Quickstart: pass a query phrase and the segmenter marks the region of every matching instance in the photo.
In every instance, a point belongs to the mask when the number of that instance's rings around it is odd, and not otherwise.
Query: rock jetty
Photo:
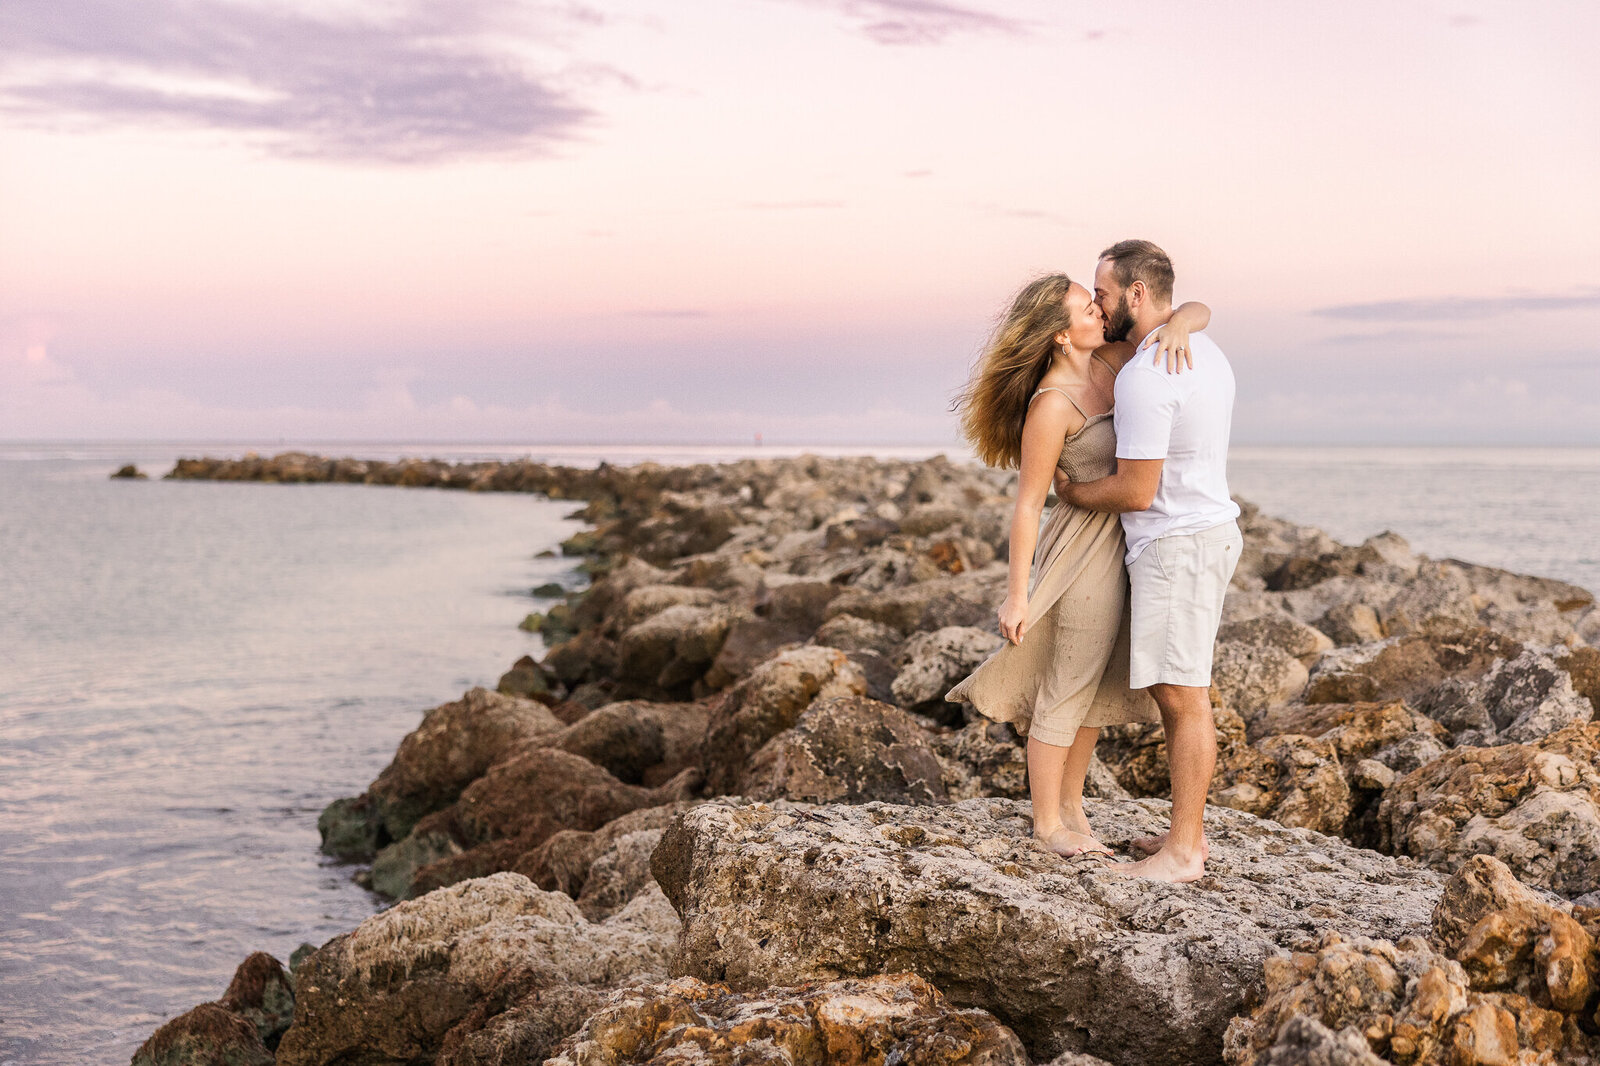
[[[265,954],[247,959],[226,995],[167,1022],[139,1051],[135,1063],[426,1064],[823,1063],[1327,1066],[1592,1066],[1600,1055],[1600,615],[1586,589],[1415,552],[1391,532],[1351,546],[1244,506],[1245,551],[1227,601],[1214,681],[1220,756],[1206,817],[1212,850],[1206,878],[1180,887],[1121,878],[1091,859],[1062,859],[1031,843],[1023,745],[1012,731],[942,701],[944,692],[1000,645],[994,618],[1005,584],[1011,476],[944,460],[756,459],[714,465],[569,468],[530,462],[374,462],[293,454],[180,461],[168,478],[369,484],[525,492],[578,501],[587,527],[561,546],[591,581],[524,623],[544,634],[547,653],[511,664],[499,683],[429,711],[364,792],[332,802],[318,821],[324,847],[396,904],[283,967]],[[1160,727],[1106,729],[1088,784],[1090,820],[1114,849],[1165,825],[1167,777]]]

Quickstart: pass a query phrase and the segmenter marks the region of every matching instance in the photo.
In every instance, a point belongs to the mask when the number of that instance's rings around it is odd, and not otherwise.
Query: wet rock
[[[552,697],[552,675],[530,656],[525,655],[515,662],[511,669],[501,676],[497,685],[497,691],[503,694],[531,699],[548,698]],[[560,634],[547,634],[547,639],[561,639]],[[544,632],[547,626],[541,621],[539,631]]]
[[[148,478],[147,474],[139,470],[136,465],[131,464],[127,464],[120,467],[110,475],[111,479],[129,479],[144,480]]]
[[[439,879],[436,883],[418,883],[418,873],[460,855],[466,850],[457,837],[449,812],[436,812],[423,818],[404,839],[386,846],[377,853],[368,872],[366,885],[376,892],[391,899],[407,899],[460,878]]]
[[[238,967],[227,989],[217,1004],[251,1023],[264,1046],[270,1049],[276,1048],[282,1035],[292,1022],[294,1011],[293,981],[281,963],[271,955],[264,952],[254,952]]]
[[[1600,723],[1572,726],[1528,744],[1457,748],[1402,778],[1386,793],[1378,814],[1385,851],[1412,856],[1446,872],[1457,870],[1474,854],[1489,854],[1505,863],[1523,883],[1571,896],[1590,891],[1600,882]]]
[[[818,646],[804,646],[781,653],[756,668],[746,679],[714,698],[709,707],[709,720],[702,754],[707,788],[715,795],[734,792],[751,756],[777,734],[794,725],[804,710],[817,698],[863,694],[866,688],[865,676],[842,650]]]
[[[804,986],[740,993],[690,977],[614,992],[603,1007],[560,1047],[547,1066],[673,1062],[732,1065],[760,1060],[804,1066],[878,1066],[887,1062],[936,1066],[1028,1066],[1029,1060],[1016,1036],[986,1011],[954,1009],[933,985],[911,974],[888,974]]]
[[[575,989],[603,990],[626,981],[659,979],[664,973],[674,926],[663,900],[644,898],[604,923],[591,924],[565,894],[541,891],[520,874],[502,873],[437,890],[366,919],[356,930],[332,939],[304,962],[297,976],[296,1018],[277,1049],[278,1066],[331,1066],[341,1062],[432,1062],[448,1041],[456,1063],[474,1061],[464,1055],[495,1048],[537,1059],[567,1032],[559,1022],[581,1023],[567,1007]]]
[[[610,703],[587,714],[568,727],[545,740],[549,746],[581,756],[626,783],[656,787],[692,765],[697,765],[708,718],[705,705],[693,703],[658,703],[641,700]]]
[[[419,727],[403,739],[392,761],[369,786],[368,793],[391,839],[402,840],[422,816],[451,805],[469,784],[483,775],[489,767],[520,747],[561,729],[562,723],[539,703],[474,687],[459,700],[428,710]]]
[[[1257,995],[1263,960],[1282,947],[1308,945],[1319,931],[1334,927],[1392,936],[1425,931],[1440,886],[1437,876],[1302,830],[1286,830],[1235,811],[1207,810],[1212,857],[1207,878],[1178,887],[1123,877],[1088,859],[1077,865],[1032,845],[1028,805],[1012,800],[970,800],[931,807],[742,805],[717,800],[685,812],[665,834],[652,862],[657,877],[685,921],[674,971],[744,989],[901,970],[916,972],[960,1005],[981,1007],[1015,1029],[1036,1059],[1071,1050],[1098,1054],[1124,1066],[1216,1062],[1225,1025]],[[1086,810],[1102,837],[1114,846],[1165,827],[1165,803],[1089,800]]]
[[[754,755],[738,786],[740,794],[762,800],[783,798],[797,801],[858,803],[873,799],[901,803],[940,803],[948,801],[943,782],[944,769],[934,751],[929,731],[897,707],[859,695],[818,699],[800,716],[795,725],[774,737]]]
[[[324,853],[347,862],[370,862],[380,848],[390,841],[381,814],[369,795],[364,794],[357,797],[347,797],[335,800],[324,809],[319,816],[317,825],[321,841],[321,849]]]
[[[575,686],[612,677],[616,673],[617,649],[615,642],[605,636],[597,629],[589,629],[551,647],[546,654],[543,665],[550,674],[564,683]]]
[[[262,1043],[255,1026],[245,1019],[215,1003],[203,1003],[165,1023],[134,1053],[131,1066],[272,1066],[275,1060],[271,1051]]]

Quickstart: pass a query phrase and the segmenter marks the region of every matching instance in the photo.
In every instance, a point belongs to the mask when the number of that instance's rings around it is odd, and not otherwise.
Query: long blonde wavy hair
[[[970,378],[952,403],[952,410],[959,413],[962,435],[986,465],[1002,468],[1020,466],[1022,432],[1029,401],[1052,362],[1057,348],[1054,337],[1067,329],[1071,322],[1063,301],[1072,282],[1065,274],[1048,274],[1032,280],[1019,291],[997,325],[973,369]]]

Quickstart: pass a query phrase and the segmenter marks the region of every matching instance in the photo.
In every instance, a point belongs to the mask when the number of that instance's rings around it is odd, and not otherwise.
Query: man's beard
[[[1119,342],[1127,339],[1134,324],[1125,293],[1119,299],[1118,304],[1107,313],[1104,335],[1107,342]]]

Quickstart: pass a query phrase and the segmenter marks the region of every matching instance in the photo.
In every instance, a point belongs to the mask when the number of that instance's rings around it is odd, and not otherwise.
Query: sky
[[[1600,19],[1600,5],[1583,2],[1110,2],[907,0],[6,0],[0,3],[0,439],[250,439],[625,442],[945,443],[957,440],[950,405],[1011,293],[1036,273],[1060,270],[1089,282],[1098,251],[1123,237],[1154,239],[1175,261],[1178,299],[1203,300],[1238,379],[1235,442],[1600,444]]]

